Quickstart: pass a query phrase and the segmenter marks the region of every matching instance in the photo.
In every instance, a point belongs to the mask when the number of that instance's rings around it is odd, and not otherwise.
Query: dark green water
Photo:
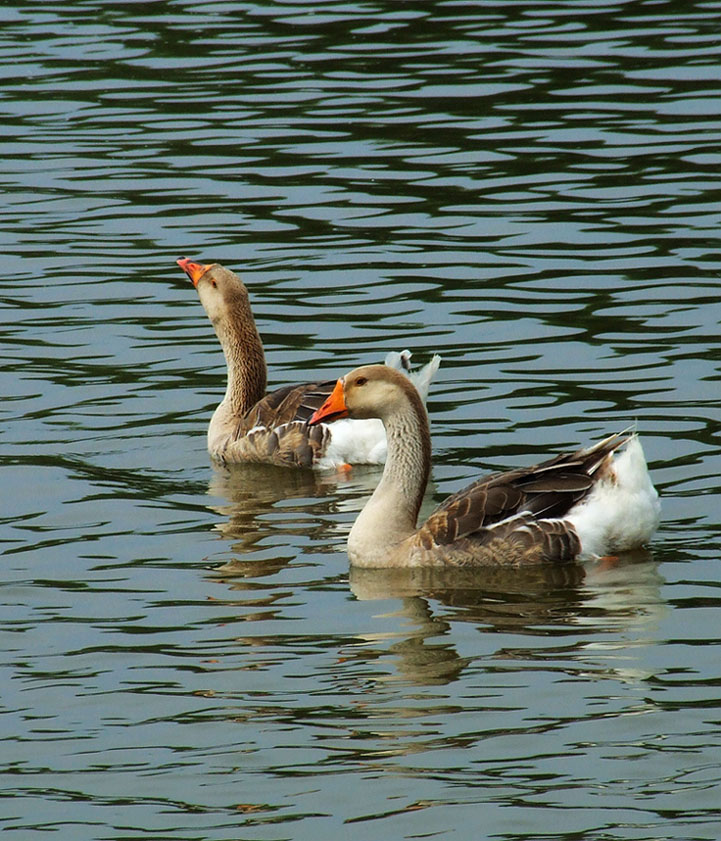
[[[717,841],[721,819],[721,595],[719,490],[721,339],[719,166],[721,2],[643,2],[111,2],[5,2],[0,9],[2,252],[0,423],[2,602],[0,827],[10,838],[369,841],[423,838],[604,841]],[[379,473],[359,468],[348,479],[264,469],[213,470],[205,450],[206,423],[225,386],[222,356],[194,291],[173,261],[183,255],[241,270],[250,290],[275,385],[335,374],[408,346],[419,363],[436,351],[444,358],[429,404],[434,436],[434,493],[441,497],[484,470],[528,463],[637,421],[665,509],[651,550],[606,571],[456,577],[349,574],[343,537]]]

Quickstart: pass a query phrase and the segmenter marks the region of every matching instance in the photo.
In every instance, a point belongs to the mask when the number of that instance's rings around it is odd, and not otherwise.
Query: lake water
[[[705,841],[721,837],[720,258],[721,3],[696,0],[472,2],[141,2],[100,0],[32,3],[9,0],[0,7],[3,129],[0,462],[2,469],[1,829],[11,838],[303,841],[444,838]],[[343,538],[380,472],[358,467],[347,477],[257,467],[213,469],[205,449],[206,423],[225,386],[223,357],[195,292],[174,261],[178,256],[223,263],[244,274],[263,336],[273,385],[337,375],[407,346],[420,364],[436,351],[444,357],[429,403],[435,445],[430,504],[485,471],[529,463],[637,423],[663,504],[663,523],[651,546],[613,567],[453,576],[349,572]]]

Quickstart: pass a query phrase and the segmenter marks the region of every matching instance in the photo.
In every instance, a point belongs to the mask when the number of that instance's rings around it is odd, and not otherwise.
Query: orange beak
[[[309,425],[315,425],[322,421],[329,423],[335,420],[347,417],[349,413],[344,398],[344,383],[342,378],[337,381],[332,393],[323,404],[312,416],[309,421]]]
[[[200,278],[210,267],[210,265],[203,265],[193,262],[187,258],[179,258],[176,262],[180,267],[190,278],[196,288]]]

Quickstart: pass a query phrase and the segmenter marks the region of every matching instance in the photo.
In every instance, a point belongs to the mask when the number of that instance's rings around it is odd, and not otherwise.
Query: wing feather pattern
[[[336,381],[328,381],[281,388],[271,392],[253,406],[237,425],[234,431],[216,457],[223,461],[238,461],[267,462],[288,466],[311,467],[321,458],[330,438],[329,428],[324,425],[308,426],[307,421],[332,392]]]
[[[627,440],[625,433],[610,437],[588,449],[562,455],[532,467],[489,475],[448,498],[433,512],[417,532],[417,546],[428,550],[467,543],[476,553],[480,547],[503,543],[512,548],[512,555],[519,553],[519,563],[534,560],[571,560],[579,552],[580,544],[571,524],[562,519],[572,507],[587,495],[608,464],[611,454]]]

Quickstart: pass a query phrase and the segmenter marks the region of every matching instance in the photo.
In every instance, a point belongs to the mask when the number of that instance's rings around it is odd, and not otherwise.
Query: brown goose
[[[324,468],[363,463],[382,464],[386,454],[386,435],[379,420],[349,421],[332,429],[325,425],[310,427],[306,422],[333,390],[334,381],[321,381],[285,387],[266,394],[267,372],[263,346],[254,321],[246,287],[235,273],[217,263],[203,265],[182,257],[176,262],[191,279],[221,344],[227,362],[228,379],[225,397],[214,412],[208,430],[208,450],[213,458],[223,463],[242,462],[263,462],[289,466]],[[421,371],[410,373],[410,352],[388,354],[386,362],[404,370],[425,396],[441,358],[436,355]]]
[[[615,434],[588,448],[557,456],[536,466],[487,476],[446,499],[419,528],[416,522],[430,471],[431,442],[427,416],[418,394],[408,379],[387,367],[374,365],[357,368],[338,381],[330,397],[310,420],[310,425],[347,417],[382,419],[388,437],[388,454],[381,481],[351,528],[347,548],[351,564],[363,567],[407,567],[431,565],[518,565],[545,562],[563,562],[629,550],[648,542],[660,519],[658,495],[651,482],[640,442],[635,434]]]

